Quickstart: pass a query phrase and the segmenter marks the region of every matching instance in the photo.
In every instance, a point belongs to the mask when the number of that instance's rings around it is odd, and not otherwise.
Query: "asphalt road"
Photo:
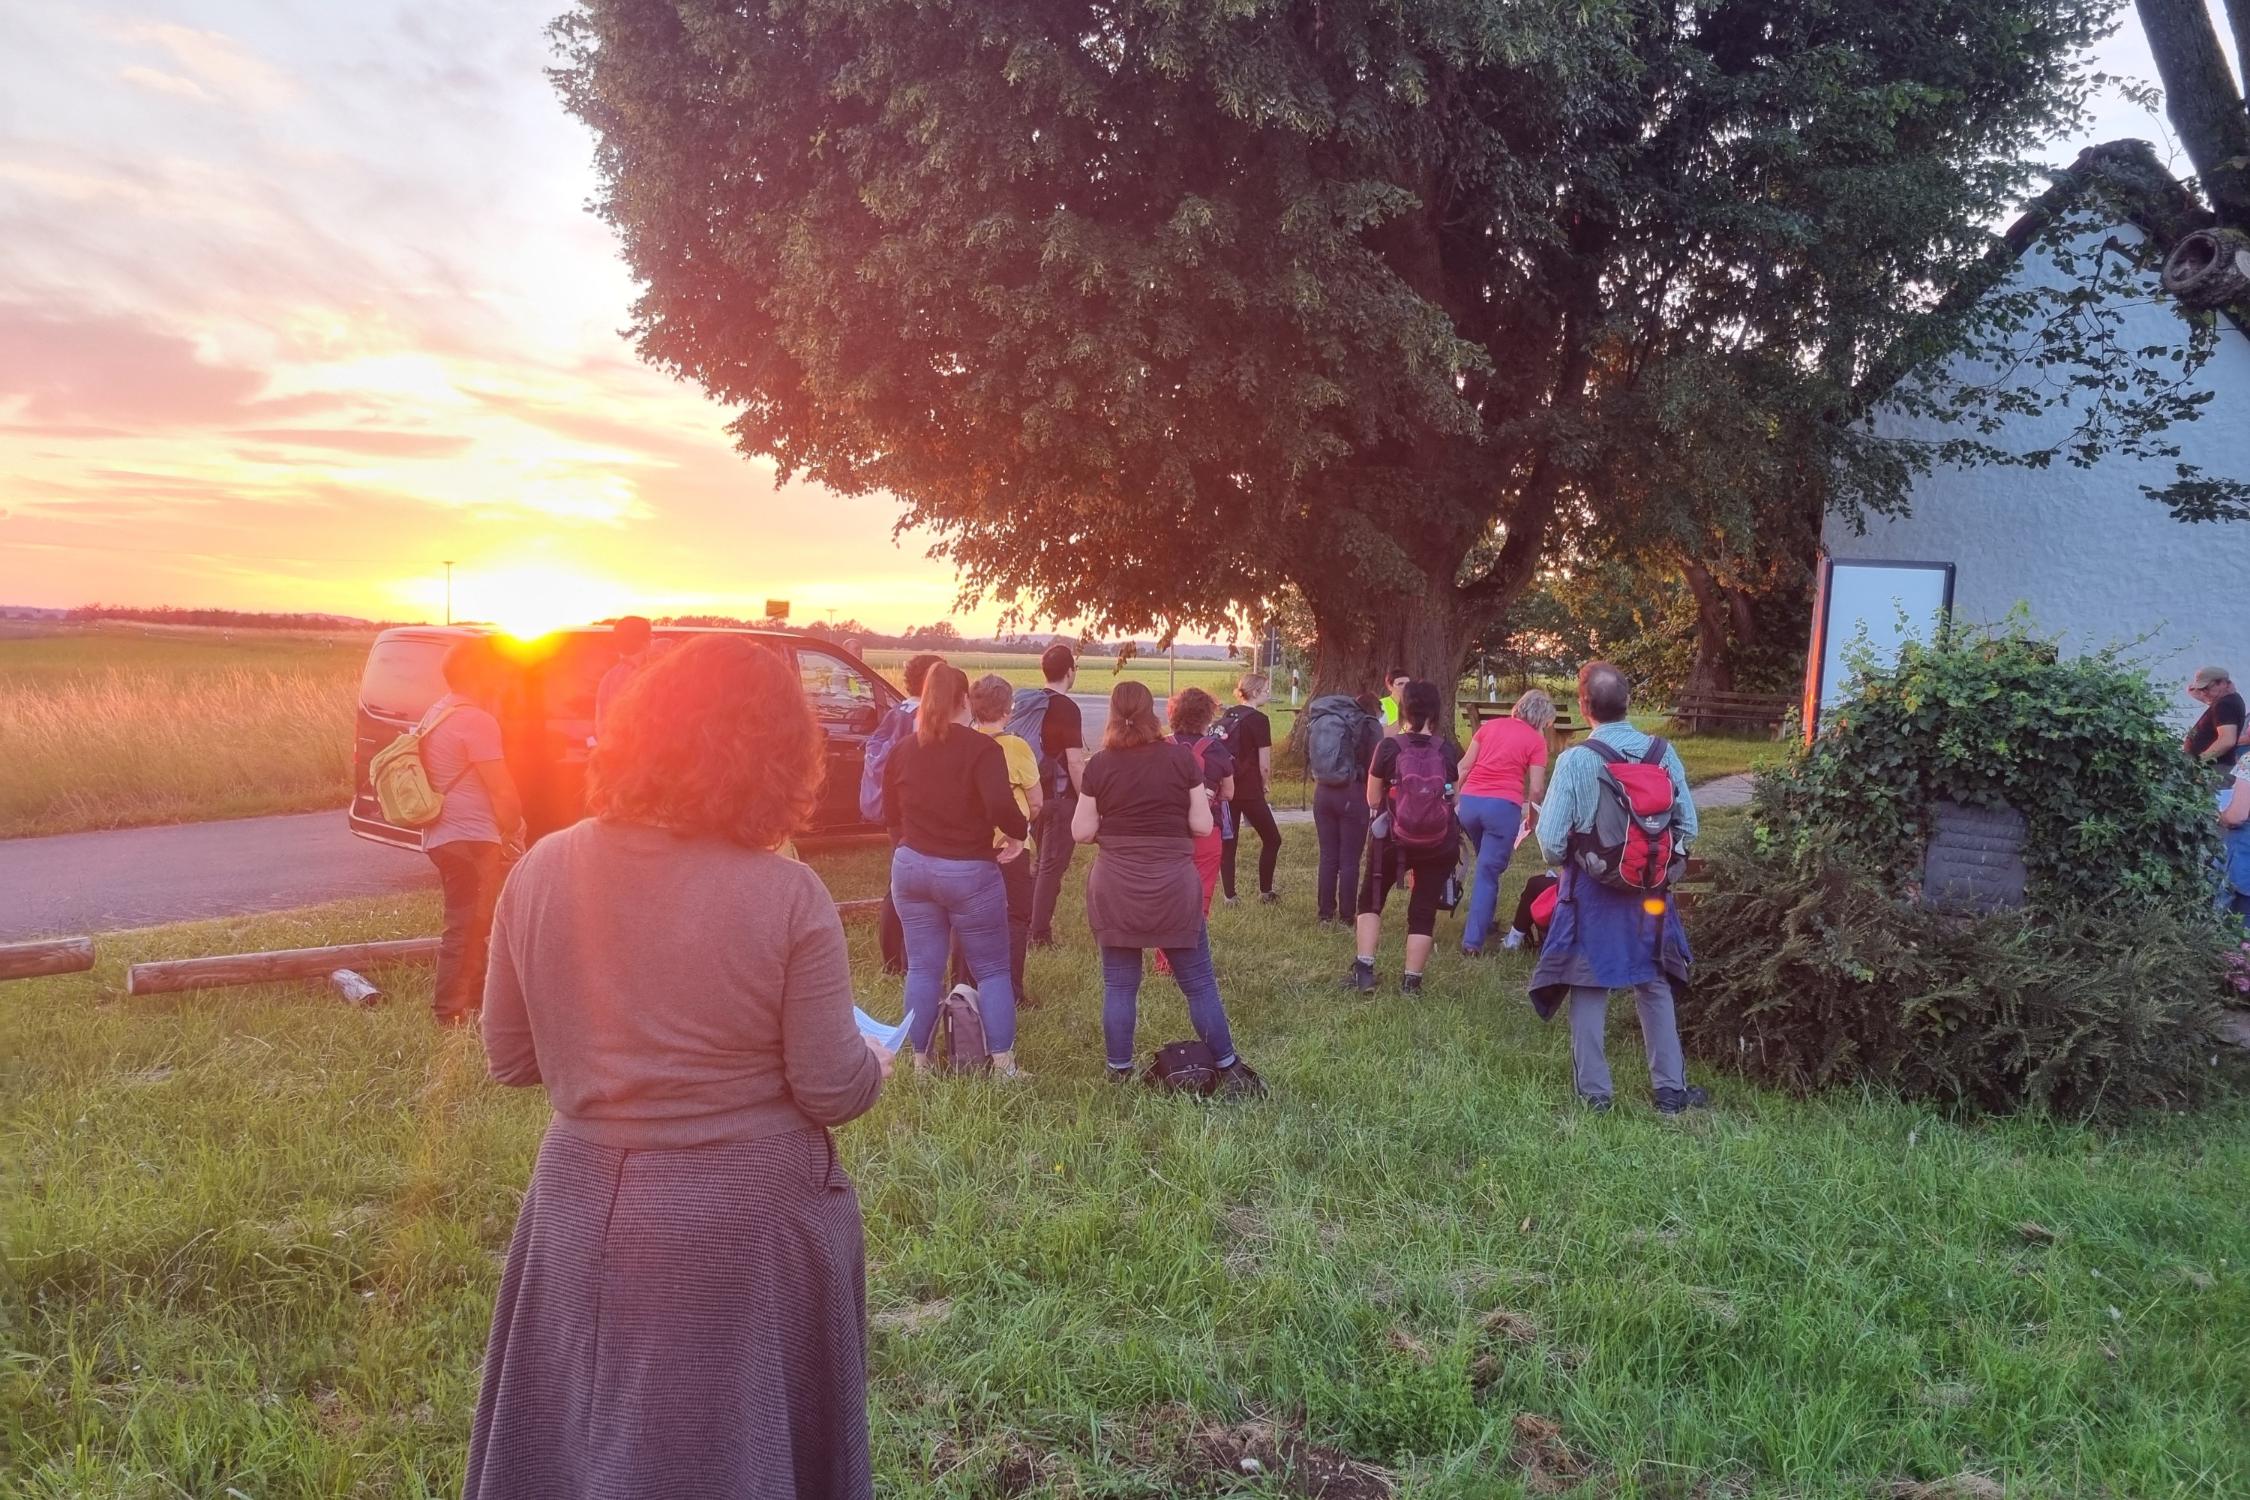
[[[434,872],[420,854],[377,845],[350,835],[343,810],[0,841],[0,942],[59,935],[88,934],[180,921],[272,911],[435,886]],[[1097,739],[1107,720],[1107,695],[1078,695],[1088,739]]]
[[[0,841],[0,941],[57,935],[94,933],[178,921],[291,908],[340,899],[419,889],[436,884],[434,872],[422,855],[368,843],[349,834],[343,809],[321,812]]]

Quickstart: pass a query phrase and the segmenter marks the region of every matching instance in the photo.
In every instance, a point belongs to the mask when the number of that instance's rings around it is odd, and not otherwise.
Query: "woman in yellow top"
[[[1019,807],[1028,819],[1037,819],[1043,804],[1036,753],[1023,738],[1006,732],[1005,725],[1010,716],[1014,689],[1005,678],[993,673],[978,679],[970,688],[970,707],[978,730],[996,739],[1005,755],[1008,778]],[[1012,856],[1002,853],[1000,867],[1006,897],[1012,979],[1019,1007],[1024,1005],[1024,968],[1030,928],[1034,881],[1033,856],[1021,848]]]

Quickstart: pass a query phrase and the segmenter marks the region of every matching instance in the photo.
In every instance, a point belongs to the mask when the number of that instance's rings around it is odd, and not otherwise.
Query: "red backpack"
[[[1605,886],[1637,894],[1665,891],[1677,880],[1685,863],[1674,822],[1674,789],[1669,772],[1661,763],[1668,744],[1657,737],[1635,762],[1598,738],[1583,745],[1603,763],[1597,786],[1597,805],[1592,829],[1571,833],[1568,854],[1575,866]]]
[[[1426,852],[1450,848],[1455,838],[1453,810],[1446,798],[1448,779],[1444,749],[1432,735],[1424,745],[1415,746],[1400,738],[1389,794],[1392,817],[1390,837],[1400,849]]]

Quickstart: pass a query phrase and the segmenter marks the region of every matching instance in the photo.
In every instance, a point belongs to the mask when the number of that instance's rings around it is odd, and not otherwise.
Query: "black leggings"
[[[1414,878],[1409,893],[1407,931],[1410,936],[1433,936],[1446,880],[1456,871],[1457,850],[1445,849],[1408,855],[1387,838],[1371,838],[1355,914],[1382,913],[1389,893],[1411,873]]]
[[[1263,797],[1249,800],[1237,798],[1231,805],[1234,817],[1233,836],[1223,839],[1221,870],[1224,894],[1231,899],[1236,895],[1236,856],[1242,824],[1247,823],[1258,832],[1260,843],[1258,876],[1261,895],[1272,892],[1276,866],[1282,842],[1280,830],[1269,805]]]

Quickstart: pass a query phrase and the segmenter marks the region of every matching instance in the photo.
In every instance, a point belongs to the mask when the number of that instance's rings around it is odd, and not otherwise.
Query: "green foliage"
[[[2012,807],[2025,817],[2032,901],[2098,902],[2118,895],[2203,900],[2218,847],[2207,773],[2185,758],[2150,681],[2115,650],[2066,659],[2019,620],[1997,630],[1954,625],[1937,644],[1909,643],[1891,668],[1857,664],[1853,691],[1809,750],[1760,782],[1760,836],[1841,845],[1900,894],[1911,894],[1935,801],[1979,807]]]
[[[2206,911],[2134,898],[1968,918],[1935,913],[1900,899],[1880,878],[1818,846],[1788,851],[1739,839],[1713,852],[1714,891],[1695,907],[1696,979],[1682,1023],[1687,1048],[1785,1088],[1806,1091],[1868,1081],[1913,1096],[1995,1112],[2030,1107],[2075,1116],[2200,1104],[2236,1070],[2220,1070],[2224,953]]]
[[[1599,556],[1602,539],[1751,538],[1780,513],[1801,529],[1823,503],[1896,510],[1930,447],[1876,436],[1857,420],[1903,350],[1932,357],[1968,335],[1947,294],[1981,286],[1999,222],[2037,177],[2034,144],[2077,124],[2088,85],[2081,59],[2107,26],[2114,0],[1733,0],[1697,6],[1457,0],[978,0],[909,5],[863,0],[583,0],[558,25],[564,103],[597,133],[603,210],[644,287],[632,328],[643,356],[734,407],[741,448],[850,494],[886,490],[961,568],[966,587],[1104,629],[1224,628],[1294,582],[1318,626],[1321,688],[1358,684],[1389,660],[1450,683],[1477,631],[1504,615],[1551,555]],[[2108,314],[2075,304],[2048,357],[2117,355],[2098,339]],[[1921,409],[1944,424],[1991,405],[1989,392],[1927,388]],[[2126,399],[2131,385],[2112,367],[2097,387]]]
[[[1695,908],[1696,985],[1682,1028],[1689,1047],[1796,1090],[1868,1080],[1910,1094],[1994,1111],[2027,1105],[2075,1115],[2196,1103],[2210,1091],[2224,979],[2224,942],[2211,910],[2214,821],[2202,775],[2181,753],[2147,679],[2109,653],[2067,660],[2016,623],[1999,632],[1955,627],[1936,644],[1908,644],[1894,668],[1858,667],[1853,691],[1818,742],[1762,777],[1746,833],[1712,849],[1714,890]],[[1942,799],[2023,813],[2030,884],[2025,910],[1977,918],[1924,910],[1916,897],[1931,804]]]

